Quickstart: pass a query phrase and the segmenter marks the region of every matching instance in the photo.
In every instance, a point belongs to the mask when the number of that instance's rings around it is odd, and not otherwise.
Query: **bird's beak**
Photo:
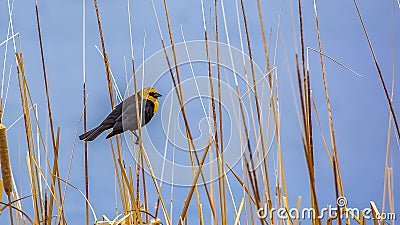
[[[162,95],[158,93],[155,93],[154,96],[156,98],[163,96]]]

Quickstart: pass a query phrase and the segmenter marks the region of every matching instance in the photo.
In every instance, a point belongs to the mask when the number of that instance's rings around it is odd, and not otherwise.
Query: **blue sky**
[[[359,77],[329,60],[325,60],[337,145],[345,192],[350,207],[369,208],[369,201],[374,201],[381,207],[389,109],[378,75],[353,2],[340,0],[336,1],[317,1],[321,39],[324,52],[363,76]],[[54,124],[61,127],[60,160],[61,176],[67,177],[69,161],[75,138],[83,129],[79,121],[82,111],[83,62],[82,51],[82,1],[57,1],[38,1],[47,71],[49,76],[50,93]],[[274,55],[276,46],[276,65],[278,69],[281,118],[281,140],[290,205],[294,207],[298,195],[303,197],[302,206],[309,206],[308,174],[300,137],[300,131],[291,84],[291,79],[295,85],[295,100],[298,102],[294,55],[300,48],[297,1],[272,1],[261,1],[270,54]],[[371,1],[358,2],[372,44],[389,90],[391,86],[392,66],[392,49],[395,54],[395,66],[397,62],[400,9],[397,1]],[[14,32],[20,32],[26,73],[33,99],[38,106],[40,126],[45,129],[48,125],[45,93],[36,26],[34,3],[15,0],[12,17]],[[91,1],[86,1],[86,66],[88,126],[93,128],[109,113],[110,107],[103,61],[95,46],[100,46],[95,10]],[[128,60],[131,56],[126,1],[117,0],[110,2],[100,1],[99,5],[106,46],[116,83],[124,96],[126,89],[124,57]],[[89,145],[90,200],[98,215],[115,216],[114,197],[114,175],[110,149],[104,134]],[[134,56],[138,67],[145,60],[162,50],[157,24],[152,10],[151,1],[131,1]],[[181,26],[187,41],[204,40],[201,1],[167,1],[175,43],[182,43]],[[333,174],[322,142],[321,133],[314,116],[314,128],[316,179],[318,199],[321,206],[335,203]],[[8,127],[22,114],[12,42],[9,42],[6,54],[6,45],[0,46],[0,59],[5,60],[5,80],[7,84],[10,67],[11,73],[7,104],[4,111],[3,123]],[[23,190],[21,196],[28,194],[29,189],[24,158],[26,151],[23,122],[19,121],[8,132],[9,145],[11,152],[11,161],[17,186]],[[316,52],[309,52],[309,62],[313,94],[320,118],[322,132],[329,142],[329,131],[319,56]],[[246,10],[254,62],[265,72],[263,45],[258,17],[256,1],[247,1]],[[66,200],[66,212],[68,223],[75,224],[84,222],[84,200],[75,190],[69,188]],[[318,48],[313,5],[312,1],[303,1],[305,47]],[[393,169],[393,176],[395,211],[400,214],[398,206],[400,192],[398,186],[400,169],[399,164],[400,153],[396,133],[392,130],[390,165]],[[76,142],[70,182],[84,191],[83,142]],[[225,1],[225,9],[231,46],[241,48],[234,1]],[[148,80],[149,84],[155,83],[155,87],[166,96],[171,90],[172,84],[168,73],[147,75],[147,79],[161,77],[158,81]],[[0,42],[6,39],[9,20],[7,1],[0,1]],[[181,202],[189,189],[177,186],[174,197],[174,222],[181,211]],[[150,135],[163,137],[161,122],[162,117],[159,113],[145,128]],[[162,2],[155,2],[163,37],[169,43],[167,27]],[[202,110],[193,103],[190,118],[195,134],[200,135],[196,127],[203,117]],[[208,30],[215,24],[210,21],[210,8],[214,3],[205,2],[205,16]],[[197,76],[207,76],[206,63],[194,66]],[[235,204],[239,204],[241,191],[231,174],[232,189],[238,195]],[[276,145],[273,145],[269,162],[272,171],[276,162]],[[166,138],[153,138],[153,143],[162,152]],[[222,21],[220,20],[220,42],[228,43]],[[398,91],[395,91],[393,106],[396,112],[400,111]],[[182,67],[183,79],[190,79],[190,68],[186,65]],[[191,206],[189,217],[197,218],[197,209]],[[235,216],[232,207],[229,211],[231,223]],[[133,162],[130,154],[126,152],[126,162]],[[5,214],[0,217],[1,223],[9,220]],[[279,19],[280,23],[278,43],[276,39]],[[166,97],[160,99],[161,108],[166,101]],[[290,4],[294,4],[292,21]],[[24,206],[29,211],[30,205],[28,200]],[[215,34],[209,30],[211,41]],[[171,186],[166,185],[165,195]],[[221,6],[219,2],[219,16],[221,17]],[[395,80],[395,90],[400,88]],[[232,76],[227,80],[233,84]],[[392,46],[392,34],[395,40]],[[395,67],[395,79],[398,72]],[[232,129],[233,125],[223,129]],[[47,134],[49,146],[51,140]],[[157,200],[153,197],[151,204]]]

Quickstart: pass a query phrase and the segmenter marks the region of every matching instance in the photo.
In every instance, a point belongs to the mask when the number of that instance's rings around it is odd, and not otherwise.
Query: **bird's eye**
[[[149,95],[154,97],[156,93],[154,92],[150,92]]]

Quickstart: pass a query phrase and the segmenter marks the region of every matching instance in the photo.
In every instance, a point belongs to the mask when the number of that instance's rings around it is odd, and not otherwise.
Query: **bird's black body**
[[[112,128],[112,132],[107,135],[107,139],[111,137],[129,130],[133,132],[138,129],[137,117],[136,115],[137,109],[136,111],[135,94],[126,99],[116,106],[112,112],[102,121],[100,125],[89,131],[79,136],[80,140],[92,141],[104,131]],[[158,107],[157,97],[162,96],[156,92],[149,92],[148,91],[149,95],[145,95],[137,93],[139,118],[141,118],[141,126],[145,125],[149,122],[156,112]]]

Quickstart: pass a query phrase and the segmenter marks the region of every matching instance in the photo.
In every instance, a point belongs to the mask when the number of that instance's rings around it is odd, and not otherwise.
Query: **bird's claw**
[[[136,138],[135,144],[138,145],[139,143],[139,136],[135,133],[137,132],[133,131],[132,132]]]

